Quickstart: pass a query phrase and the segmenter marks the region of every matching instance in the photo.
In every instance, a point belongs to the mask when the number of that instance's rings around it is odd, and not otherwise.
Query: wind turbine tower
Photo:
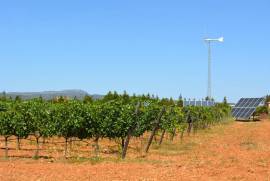
[[[224,38],[222,37],[215,39],[210,38],[206,38],[203,40],[207,43],[208,47],[208,83],[207,92],[207,96],[209,100],[212,99],[212,75],[211,66],[212,62],[211,51],[211,43],[214,42],[222,42],[220,43],[224,42]]]

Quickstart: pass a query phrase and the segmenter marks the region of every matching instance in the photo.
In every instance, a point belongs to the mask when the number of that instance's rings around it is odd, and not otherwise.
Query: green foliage
[[[16,96],[15,98],[15,102],[21,102],[22,100],[20,96]]]
[[[228,104],[227,97],[224,97],[223,102],[223,104]]]
[[[258,116],[262,114],[268,114],[269,112],[268,108],[265,106],[260,106],[256,108],[255,115]]]
[[[12,111],[7,111],[5,112],[0,112],[0,134],[3,136],[12,136],[14,132],[14,122],[17,118],[17,116],[16,112]]]
[[[93,102],[93,98],[90,96],[86,95],[83,100],[83,103],[88,104]]]
[[[81,131],[83,123],[84,106],[81,102],[74,100],[71,101],[62,103],[63,104],[57,104],[53,107],[51,115],[51,121],[52,125],[54,125],[56,130],[51,132],[59,136],[61,136],[65,138],[76,137],[83,137]]]
[[[180,95],[178,100],[177,101],[177,106],[179,107],[183,107],[184,105],[183,99],[182,95]]]
[[[266,98],[266,103],[269,102],[270,102],[270,95],[267,95]]]
[[[0,100],[0,135],[13,135],[24,138],[31,134],[38,138],[42,136],[45,137],[58,136],[66,138],[76,137],[81,139],[86,138],[92,138],[125,139],[132,129],[132,136],[137,137],[141,136],[146,132],[152,130],[156,119],[164,106],[166,110],[160,121],[159,129],[165,130],[169,133],[174,133],[176,130],[182,133],[187,129],[188,121],[191,120],[193,125],[194,130],[206,128],[211,125],[221,121],[223,117],[228,116],[230,112],[230,108],[226,102],[217,105],[213,107],[182,107],[182,104],[171,99],[159,99],[149,95],[135,96],[130,97],[127,93],[120,95],[115,92],[110,92],[101,100],[97,100],[93,101],[91,97],[87,96],[83,101],[75,100],[67,100],[63,97],[49,101],[45,101],[40,98],[27,101],[16,100]]]

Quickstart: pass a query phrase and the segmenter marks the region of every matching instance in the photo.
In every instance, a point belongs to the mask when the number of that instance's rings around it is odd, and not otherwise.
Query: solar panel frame
[[[250,118],[252,115],[256,110],[256,108],[248,108],[248,109],[244,115],[241,117],[246,118]]]
[[[256,104],[257,99],[256,98],[251,100],[249,105],[247,106],[250,107],[254,107],[255,102]]]
[[[209,104],[209,106],[214,106],[216,104],[214,102],[210,101]]]
[[[241,108],[238,108],[234,114],[234,116],[236,119],[238,114],[239,116],[239,112],[241,111]]]
[[[259,98],[261,99],[258,99],[254,106],[254,107],[258,107],[264,100],[264,98]]]
[[[241,108],[237,108],[235,112],[234,113],[234,117],[238,117],[237,116],[241,110]]]
[[[255,109],[253,108],[246,108],[245,112],[241,115],[241,117],[245,118],[249,118],[252,114],[254,109],[255,112]]]
[[[232,116],[234,114],[237,109],[238,108],[233,108],[231,114],[232,112]]]
[[[248,118],[251,116],[247,113],[251,112],[251,110],[255,109],[253,108],[244,108],[242,112],[239,116],[241,118]]]
[[[255,100],[251,98],[249,100],[248,98],[245,104],[244,103],[242,107],[249,107],[249,106],[252,102],[253,101]]]
[[[243,103],[238,107],[246,107],[244,106],[248,103],[249,99],[244,99]]]
[[[242,106],[246,103],[246,99],[242,99],[244,100],[240,103],[239,103],[238,107],[244,107]]]
[[[202,106],[202,101],[196,101],[196,106]]]
[[[235,111],[235,108],[232,108],[231,113],[233,115]]]
[[[248,112],[248,108],[243,108],[241,112],[242,113],[238,115],[238,117],[243,118],[244,118],[244,115]]]
[[[240,109],[236,115],[237,117],[241,118],[242,113],[246,110],[244,109]]]
[[[204,107],[207,107],[208,106],[207,101],[203,101],[203,103],[202,103]]]
[[[249,119],[256,110],[256,109],[264,100],[264,98],[241,98],[232,110],[232,116],[237,119]]]
[[[239,103],[240,105],[244,99],[245,98],[241,98],[235,106],[235,107],[239,107]]]
[[[259,103],[256,103],[260,100],[258,99],[254,99],[256,100],[252,101],[249,107],[257,107],[255,106]]]
[[[245,108],[241,109],[240,109],[236,115],[236,117],[242,118],[241,115],[245,112]]]
[[[183,100],[183,105],[184,107],[189,106],[197,106],[210,107],[215,105],[215,102],[213,101],[205,101],[199,100],[201,101],[192,100],[188,100],[190,101],[185,100],[184,102]]]
[[[240,114],[237,116],[240,118],[245,118],[243,116],[245,115],[248,110],[248,108],[242,108],[244,109],[240,109],[242,110]]]
[[[195,106],[196,105],[196,101],[190,101],[190,105],[193,106]]]
[[[232,115],[236,115],[234,114],[241,108],[233,108],[232,111]]]

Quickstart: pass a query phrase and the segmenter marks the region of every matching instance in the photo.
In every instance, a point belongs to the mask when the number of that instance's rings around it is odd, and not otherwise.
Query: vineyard
[[[82,101],[76,99],[70,100],[62,98],[46,101],[41,98],[24,101],[18,98],[14,100],[3,97],[0,102],[0,128],[1,142],[5,143],[3,149],[5,158],[8,158],[9,144],[11,138],[16,138],[17,148],[19,151],[22,141],[30,138],[35,140],[36,148],[32,158],[39,159],[40,144],[50,140],[53,136],[64,140],[64,146],[62,150],[66,159],[69,159],[68,150],[68,144],[74,141],[90,142],[94,143],[92,146],[95,151],[93,156],[98,157],[100,150],[100,140],[105,139],[119,143],[120,150],[119,157],[125,159],[128,152],[129,144],[132,139],[142,137],[147,137],[147,142],[141,148],[145,154],[147,154],[156,135],[159,135],[158,145],[162,145],[165,134],[170,135],[170,139],[173,140],[175,136],[179,136],[181,141],[184,137],[184,135],[195,134],[198,130],[205,129],[222,121],[229,116],[230,108],[226,103],[221,103],[211,107],[183,107],[181,100],[177,101],[170,99],[161,99],[148,96],[130,96],[126,94],[109,93],[102,99],[92,101],[91,97],[87,97]]]

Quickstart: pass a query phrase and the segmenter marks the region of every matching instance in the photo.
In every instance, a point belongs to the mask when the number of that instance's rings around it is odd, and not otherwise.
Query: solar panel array
[[[249,119],[253,114],[256,110],[256,109],[264,100],[264,98],[241,98],[239,101],[232,110],[232,116],[237,119]]]
[[[184,107],[189,106],[200,106],[207,107],[214,106],[215,104],[215,102],[213,101],[202,101],[204,100],[200,101],[193,100],[187,101],[186,100],[184,101],[183,102]]]

